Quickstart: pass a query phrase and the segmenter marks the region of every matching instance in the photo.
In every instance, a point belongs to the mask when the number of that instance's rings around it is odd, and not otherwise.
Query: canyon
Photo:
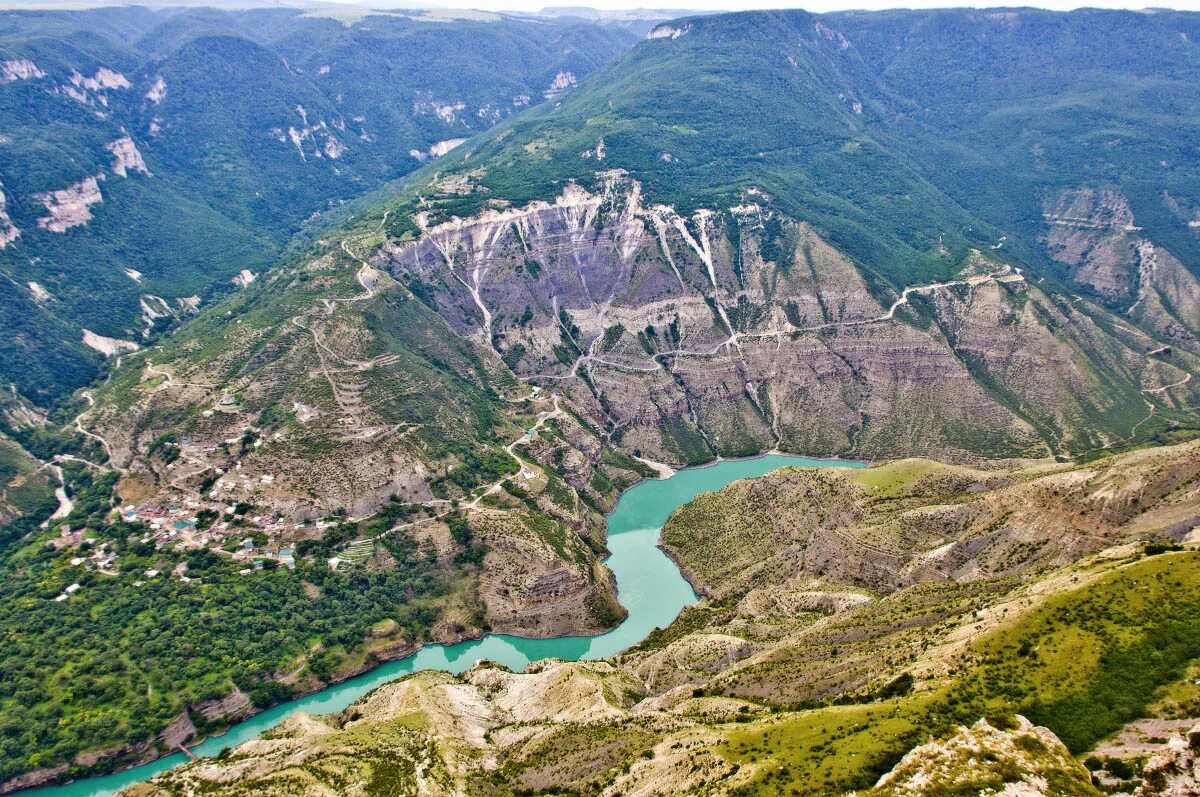
[[[934,780],[1035,793],[1095,794],[1096,783],[1132,790],[1140,762],[1119,744],[1145,722],[1178,730],[1193,719],[1197,432],[1200,428],[1200,202],[1187,146],[1199,66],[1192,14],[1016,11],[812,15],[795,11],[699,16],[654,27],[639,45],[618,31],[538,21],[533,57],[506,82],[466,69],[393,88],[372,53],[378,29],[414,39],[509,32],[527,23],[495,18],[439,23],[382,14],[349,21],[248,15],[289,35],[229,35],[182,39],[136,70],[18,55],[4,66],[2,89],[88,115],[89,148],[76,169],[4,178],[0,296],[19,356],[0,363],[13,382],[5,399],[1,628],[7,629],[0,765],[9,787],[123,766],[221,730],[252,712],[371,684],[325,717],[296,716],[258,740],[135,787],[139,793],[318,793],[345,788],[505,795],[538,791],[620,794],[771,792],[901,794]],[[869,460],[869,469],[785,470],[704,495],[672,496],[661,543],[701,601],[611,650],[578,639],[625,626],[612,570],[625,542],[605,521],[639,490],[687,482],[763,453]],[[205,197],[180,141],[250,131],[255,170],[233,169],[207,211],[178,197]],[[114,218],[178,206],[189,213],[156,215],[205,238],[167,247],[110,234]],[[251,121],[198,114],[187,98],[241,83],[266,89]],[[525,649],[589,661],[460,661],[504,647],[516,635]],[[211,48],[234,78],[185,68]],[[996,761],[963,763],[963,749],[995,745]],[[289,38],[320,27],[328,48]],[[410,676],[406,661],[455,670]],[[168,223],[129,226],[175,240]],[[104,374],[63,364],[78,353]]]

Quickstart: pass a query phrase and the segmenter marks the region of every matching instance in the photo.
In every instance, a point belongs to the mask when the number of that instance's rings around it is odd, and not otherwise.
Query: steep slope
[[[672,204],[684,215],[700,207],[729,207],[746,188],[756,187],[778,200],[784,213],[814,225],[832,245],[872,271],[898,283],[951,276],[970,247],[984,248],[999,237],[986,224],[968,214],[898,154],[877,119],[889,113],[886,106],[874,109],[861,104],[867,93],[888,96],[862,59],[815,15],[790,11],[728,14],[663,24],[623,59],[603,70],[580,92],[521,116],[495,134],[446,158],[436,171],[463,173],[482,190],[451,203],[446,211],[462,215],[463,209],[497,198],[521,204],[533,199],[551,199],[568,180],[590,183],[595,169],[624,169],[642,182],[648,202]],[[939,256],[942,247],[953,256]]]
[[[734,205],[700,209],[689,215],[645,201],[641,184],[609,171],[597,176],[594,193],[573,186],[553,200],[433,224],[422,211],[420,240],[394,245],[375,264],[388,269],[460,331],[490,344],[518,375],[537,384],[565,389],[613,443],[676,463],[701,463],[715,454],[742,455],[775,447],[810,453],[892,456],[910,454],[1002,455],[1081,451],[1118,445],[1181,423],[1195,425],[1190,376],[1200,360],[1187,348],[1172,355],[1155,337],[1123,324],[1096,305],[1073,303],[1032,283],[1011,263],[973,249],[956,266],[952,278],[891,289],[879,284],[809,225],[784,215],[776,198],[749,188]]]
[[[704,541],[667,540],[712,600],[619,662],[650,701],[597,732],[603,757],[574,724],[528,735],[504,714],[472,755],[500,766],[485,773],[423,756],[403,765],[488,789],[588,789],[620,778],[622,791],[706,783],[743,772],[734,784],[789,778],[820,788],[867,787],[929,728],[948,734],[994,705],[1054,717],[1006,675],[1033,676],[1012,628],[964,653],[976,615],[1026,588],[1011,615],[1037,610],[1059,578],[1109,578],[1095,600],[1130,599],[1121,568],[1147,567],[1113,546],[1186,530],[1195,516],[1195,445],[1051,471],[997,468],[990,460],[1087,456],[1192,437],[1200,425],[1191,256],[1183,246],[1195,186],[1167,180],[1174,222],[1147,210],[1127,184],[1060,160],[1045,185],[1016,181],[1027,217],[970,198],[976,172],[934,168],[934,126],[909,120],[916,94],[827,17],[790,12],[724,15],[664,25],[614,65],[424,166],[393,195],[304,246],[225,301],[208,306],[157,347],[125,352],[108,383],[87,393],[74,423],[93,465],[73,464],[97,489],[55,554],[29,537],[13,590],[41,582],[47,603],[74,578],[74,558],[124,575],[218,562],[219,593],[239,595],[236,566],[260,559],[298,567],[279,576],[300,606],[327,576],[367,606],[341,635],[320,614],[316,640],[261,638],[252,672],[228,671],[165,693],[149,727],[127,727],[143,689],[112,690],[118,730],[144,742],[187,708],[250,688],[264,704],[347,673],[417,642],[501,629],[537,636],[601,628],[616,621],[600,516],[624,486],[660,468],[773,449],[879,458],[922,456],[972,464],[928,485],[903,482],[895,496],[863,482],[818,479],[755,487],[788,513],[716,505],[738,524],[703,526]],[[1179,598],[1159,583],[1169,623],[1137,604],[1136,657],[1160,642],[1172,651],[1120,709],[1097,724],[1047,723],[1075,752],[1121,725],[1193,654],[1178,619],[1194,609],[1188,553]],[[277,143],[308,165],[334,160],[322,142],[339,134],[314,101]],[[88,766],[78,752],[117,741],[99,732],[66,734],[39,718],[37,744],[53,745],[56,766]],[[869,700],[907,698],[905,685],[926,677],[933,691],[904,701],[904,718],[847,736],[877,710]],[[1074,618],[1099,660],[1125,643],[1099,614]],[[110,592],[88,590],[65,606],[83,624],[130,586],[97,578]],[[1024,24],[1062,26],[1101,47],[1091,16],[1015,15]],[[23,692],[77,719],[37,680],[63,663],[48,645]],[[266,602],[249,623],[222,623],[219,651],[288,605]],[[860,741],[871,754],[826,768],[800,747],[848,753]],[[157,596],[156,614],[179,617],[181,570]],[[56,629],[41,604],[7,621],[14,628]],[[653,752],[645,767],[618,741],[653,711],[637,754]],[[97,651],[119,650],[128,618],[115,612]],[[325,789],[315,764],[280,788]],[[1166,91],[1187,93],[1194,50],[1178,48],[1183,78]],[[782,749],[763,707],[789,711]],[[800,708],[842,700],[810,727]],[[309,743],[304,733],[277,748],[279,764]],[[408,726],[397,737],[412,752],[430,740]],[[440,98],[416,116],[458,117]],[[203,776],[236,788],[221,762]],[[1075,50],[1045,56],[1068,72]],[[156,665],[146,680],[168,683],[173,670]],[[688,758],[692,733],[703,745],[703,763]],[[170,48],[178,31],[162,30],[152,46]],[[984,145],[948,136],[974,158]],[[1152,23],[1147,40],[1181,32]],[[9,771],[29,767],[21,747]],[[108,546],[84,547],[93,529]],[[650,750],[667,727],[669,748]],[[919,475],[942,467],[907,462]]]
[[[724,15],[670,23],[563,102],[532,111],[429,167],[388,214],[390,270],[460,330],[486,338],[521,377],[564,387],[615,442],[679,463],[778,446],[811,452],[867,454],[1080,452],[1118,446],[1196,424],[1193,377],[1199,352],[1191,319],[1200,289],[1191,267],[1161,243],[1193,236],[1188,210],[1196,184],[1173,173],[1157,182],[1172,214],[1137,203],[1098,180],[1091,164],[1060,158],[1046,164],[1038,181],[1013,183],[1038,222],[998,203],[965,201],[976,172],[920,160],[919,151],[946,152],[935,126],[912,122],[911,70],[895,76],[880,53],[862,54],[838,23],[878,47],[858,18],[786,12]],[[1085,37],[1139,23],[1134,15],[1012,13],[1028,50],[1046,30]],[[1164,96],[1195,89],[1185,78],[1200,62],[1193,45],[1170,49],[1184,63],[1161,85],[1146,76],[1163,65],[1129,67],[1127,79]],[[1120,92],[1111,79],[1125,62],[1115,55],[1101,76],[1039,87],[1067,102],[1081,90]],[[997,183],[1007,163],[977,118],[974,128],[945,138],[987,155]],[[1191,17],[1173,15],[1138,32],[1145,39],[1178,37]],[[940,86],[961,128],[975,105],[956,84]],[[954,12],[965,47],[993,22]],[[1137,176],[1138,159],[1115,159],[1112,166],[1122,189]],[[1074,49],[1063,49],[1055,66],[1072,75]],[[1147,117],[1138,135],[1153,135],[1161,121]],[[1113,223],[1129,241],[1104,243]],[[925,31],[912,45],[918,54],[933,34]]]
[[[422,788],[430,793],[510,794],[541,790],[596,794],[927,794],[937,789],[1014,794],[1099,794],[1076,757],[1129,719],[1146,715],[1159,690],[1189,684],[1187,665],[1200,651],[1190,625],[1200,572],[1195,551],[1143,555],[1142,540],[1178,538],[1198,522],[1195,443],[1115,457],[1093,466],[1044,465],[988,472],[912,460],[849,473],[791,470],[732,485],[676,512],[666,531],[691,540],[675,554],[712,594],[670,626],[614,660],[588,663],[544,662],[519,675],[485,663],[458,678],[425,672],[383,687],[340,714],[317,718],[296,716],[276,732],[219,758],[193,763],[126,792],[133,795],[321,794],[324,789]],[[918,572],[860,541],[879,538],[882,516],[896,529],[926,524],[935,517],[988,514],[1004,518],[995,548],[963,526],[948,532],[958,554],[978,561],[974,575],[954,580],[930,567]],[[852,563],[807,572],[759,567],[754,553],[713,529],[752,531],[764,548],[794,549],[795,530],[824,507],[831,521],[856,504],[859,515],[839,549],[874,558],[870,577]],[[1058,553],[1048,556],[1038,545],[1010,546],[1003,573],[990,564],[1009,538],[1048,540]],[[941,541],[901,534],[911,552],[943,557]],[[1101,528],[1105,539],[1077,546],[1074,524]],[[881,573],[905,585],[882,588]],[[1010,514],[1005,506],[1029,507],[1029,514]]]
[[[1137,227],[1129,202],[1114,190],[1073,188],[1044,199],[1046,240],[1005,247],[1006,234],[965,210],[903,154],[920,131],[897,115],[906,106],[883,62],[865,56],[827,19],[801,13],[708,16],[664,27],[586,85],[427,166],[399,196],[314,248],[337,278],[385,272],[400,282],[395,298],[413,297],[526,381],[563,395],[608,445],[678,465],[777,447],[809,453],[864,455],[1021,456],[1088,453],[1171,436],[1196,426],[1198,351],[1189,318],[1200,291],[1187,266]],[[298,380],[297,366],[335,330],[278,328],[263,352],[213,349],[229,319],[219,307],[194,327],[206,339],[192,363],[178,346],[162,368],[206,372],[202,384],[234,401],[254,368],[271,370],[272,415],[321,406],[329,423],[333,406],[315,390],[326,384],[340,413],[370,381]],[[323,460],[314,447],[377,471],[380,460],[358,454],[346,434],[330,449],[325,437],[278,448],[276,471],[299,467],[280,508],[309,515],[343,506],[365,511],[402,484],[421,498],[427,477],[416,472],[351,488],[337,480],[356,471],[324,468],[331,480],[300,474]],[[110,390],[98,417],[122,467],[142,458],[161,434],[191,437],[193,421],[176,430],[178,395]],[[368,305],[327,299],[328,323],[353,329],[353,347],[337,355],[355,370],[409,343],[405,332],[388,344],[385,324],[355,317]],[[368,418],[338,421],[378,430],[443,424],[376,391]],[[1094,16],[1019,16],[1024,25],[1065,25],[1089,36]],[[1096,286],[1128,280],[1135,271],[1137,300],[1125,306]],[[1070,295],[1058,281],[1055,261],[1095,294],[1096,303]],[[753,107],[766,123],[731,125]],[[276,279],[260,289],[266,294],[289,290]]]
[[[611,507],[618,491],[653,469],[610,451],[552,396],[519,384],[492,353],[452,333],[440,318],[391,279],[355,258],[357,237],[330,254],[300,256],[179,330],[165,345],[125,355],[123,367],[93,393],[77,424],[90,445],[58,459],[74,498],[63,519],[45,531],[17,523],[0,554],[0,624],[8,641],[1,664],[12,687],[0,695],[6,721],[0,780],[6,789],[151,759],[175,745],[278,702],[407,655],[426,642],[455,642],[491,631],[538,637],[601,632],[622,618],[611,574],[599,561],[605,550],[601,510]],[[61,684],[89,699],[63,700]],[[77,455],[108,460],[105,469]]]
[[[422,12],[341,20],[290,10],[227,12],[208,9],[150,11],[132,8],[73,12],[8,12],[0,26],[0,122],[6,133],[0,149],[0,267],[4,274],[0,333],[17,342],[0,354],[0,374],[29,398],[47,405],[95,378],[102,357],[130,347],[195,310],[234,278],[264,271],[306,219],[394,180],[522,108],[562,92],[627,46],[632,35],[603,25],[505,19],[423,21]],[[452,53],[458,66],[451,71],[441,66]]]
[[[1039,224],[1044,206],[1065,189],[1102,188],[1124,194],[1146,235],[1194,268],[1200,242],[1186,209],[1194,207],[1199,163],[1187,143],[1200,121],[1195,112],[1196,79],[1200,74],[1196,40],[1195,14],[1091,10],[1060,14],[1033,9],[1007,9],[990,11],[948,10],[917,14],[902,12],[834,14],[824,20],[896,95],[904,98],[889,121],[895,140],[933,182],[973,212],[1004,228],[1006,243],[1033,257],[1043,254],[1037,240],[1048,232]]]
[[[0,433],[0,526],[6,527],[18,519],[28,516],[38,517],[44,515],[47,506],[54,506],[53,491],[54,485],[37,460],[15,441]]]
[[[35,456],[31,449],[46,457],[47,452],[39,444],[48,438],[53,439],[53,434],[44,415],[26,402],[10,387],[8,394],[0,394],[0,427],[12,430],[12,435],[0,432],[0,549],[27,534],[43,522],[62,518],[72,508],[61,471]]]

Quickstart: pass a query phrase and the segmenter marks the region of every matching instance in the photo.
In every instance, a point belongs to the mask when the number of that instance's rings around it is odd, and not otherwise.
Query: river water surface
[[[762,475],[786,466],[831,467],[864,467],[858,462],[773,454],[747,459],[723,460],[712,465],[684,470],[667,479],[642,482],[624,493],[608,519],[608,546],[612,555],[605,561],[616,576],[619,599],[629,615],[617,628],[598,636],[532,639],[496,634],[453,645],[429,645],[408,658],[385,663],[372,671],[301,698],[271,708],[190,749],[198,756],[215,756],[224,748],[237,746],[270,729],[297,711],[319,714],[340,711],[381,685],[418,670],[435,669],[458,673],[470,668],[480,659],[494,660],[518,672],[535,660],[551,657],[569,660],[596,659],[614,655],[643,640],[655,628],[668,626],[683,608],[697,601],[697,596],[671,560],[657,546],[661,529],[672,511],[701,493],[717,490],[738,479]],[[145,765],[108,775],[18,793],[38,797],[105,797],[188,761],[180,752]]]

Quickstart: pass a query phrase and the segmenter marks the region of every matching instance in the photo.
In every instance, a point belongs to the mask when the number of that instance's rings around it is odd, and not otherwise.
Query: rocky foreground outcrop
[[[1196,725],[1184,736],[1173,737],[1167,744],[1167,749],[1151,758],[1143,770],[1143,782],[1134,793],[1136,797],[1194,797],[1200,794],[1200,725]]]
[[[1066,797],[1070,795],[1099,795],[1091,785],[1089,773],[1070,753],[1054,733],[1018,715],[1012,718],[982,719],[970,727],[962,727],[950,738],[925,744],[912,750],[871,790],[860,793],[862,797],[919,797],[932,794],[987,794],[1008,797]]]

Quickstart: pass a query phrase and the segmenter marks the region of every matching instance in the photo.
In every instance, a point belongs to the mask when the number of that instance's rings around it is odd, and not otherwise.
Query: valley
[[[807,795],[869,788],[909,746],[988,717],[970,732],[996,734],[995,750],[1016,742],[1012,756],[1029,756],[1014,773],[1004,759],[960,758],[937,776],[979,788],[1016,781],[1045,794],[1098,795],[1085,768],[1074,758],[1152,707],[1161,689],[1181,689],[1196,643],[1183,614],[1194,599],[1192,552],[1131,542],[1159,527],[1192,542],[1197,509],[1195,444],[1120,456],[1093,468],[1045,463],[1015,470],[983,471],[913,459],[863,470],[790,468],[701,495],[672,513],[662,542],[705,597],[634,648],[594,663],[551,660],[520,671],[526,661],[485,661],[455,677],[429,672],[380,687],[337,715],[291,718],[275,732],[211,760],[185,766],[129,793],[316,794],[328,784],[399,784],[421,772],[438,773],[425,787],[429,793],[510,793],[524,789],[570,789],[587,793],[730,793],[771,788],[780,779]],[[905,793],[903,784],[925,760],[951,754],[954,741],[915,749],[871,794]],[[1044,728],[1035,747],[1005,736],[1033,731],[1010,711],[1027,715]],[[1132,583],[1151,585],[1137,594],[1127,591]]]
[[[379,687],[409,673],[430,670],[461,672],[481,660],[498,663],[518,671],[541,659],[587,660],[610,656],[642,640],[651,630],[669,625],[679,611],[697,598],[671,561],[655,548],[661,523],[674,505],[703,490],[794,463],[808,465],[842,465],[792,457],[769,456],[750,460],[728,461],[700,469],[682,472],[678,478],[669,481],[644,483],[626,493],[609,519],[609,543],[612,553],[605,563],[612,568],[628,615],[614,630],[596,637],[564,637],[542,640],[491,634],[479,639],[446,646],[434,645],[422,647],[414,655],[387,663],[370,672],[298,700],[275,707],[189,749],[195,755],[208,756],[253,739],[296,712],[327,713],[342,710]],[[111,776],[90,778],[63,787],[46,787],[36,793],[66,797],[108,795],[187,761],[182,753]]]
[[[0,674],[0,793],[33,787],[64,795],[305,794],[1134,794],[1152,797],[1191,766],[1200,511],[1200,173],[1192,146],[1200,62],[1198,14],[1085,11],[740,12],[672,20],[538,15],[126,9],[12,13],[0,25],[0,109],[21,133],[0,139],[0,332],[12,340],[0,367]],[[50,125],[17,119],[13,97]]]
[[[130,8],[123,11],[9,11],[0,32],[0,120],[6,132],[0,150],[0,282],[6,308],[0,330],[13,343],[0,353],[0,376],[33,402],[49,407],[102,374],[104,359],[136,349],[269,268],[293,236],[317,223],[317,217],[385,186],[522,108],[542,102],[562,75],[572,78],[555,96],[636,41],[623,26],[504,16],[426,18],[425,13],[368,15],[355,21],[288,8],[235,10]],[[469,43],[485,36],[491,43],[487,57],[471,58]],[[453,54],[458,60],[454,71],[435,66]]]

